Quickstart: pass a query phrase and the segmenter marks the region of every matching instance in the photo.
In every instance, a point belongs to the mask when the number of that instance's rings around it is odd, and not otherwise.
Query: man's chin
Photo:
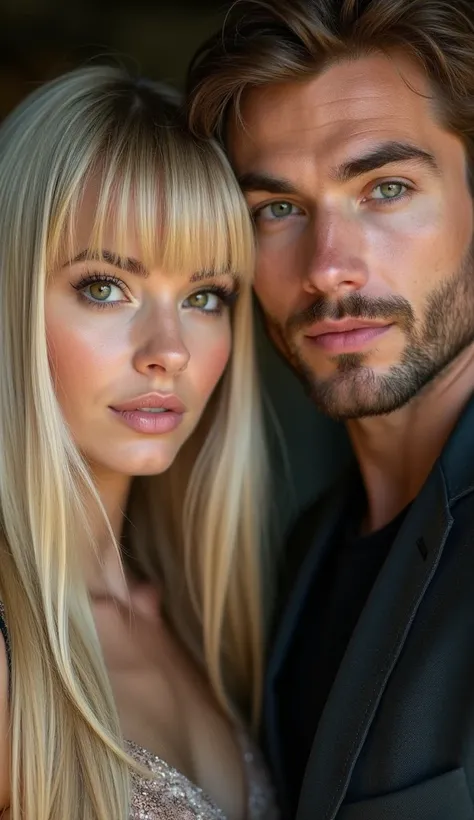
[[[356,373],[340,374],[325,381],[316,378],[308,379],[308,370],[305,375],[309,396],[319,410],[326,415],[337,421],[346,421],[390,414],[404,405],[409,400],[410,396],[391,389],[387,380],[379,379],[371,368],[362,368]]]

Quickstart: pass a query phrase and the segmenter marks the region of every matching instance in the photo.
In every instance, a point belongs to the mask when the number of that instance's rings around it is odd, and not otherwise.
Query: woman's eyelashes
[[[222,313],[224,309],[230,307],[235,301],[238,295],[238,288],[236,285],[232,286],[218,285],[211,285],[200,289],[191,294],[183,301],[182,306],[187,309],[196,309],[205,313],[218,314]]]
[[[125,283],[121,280],[113,275],[102,273],[95,273],[81,278],[80,281],[72,285],[79,297],[91,306],[103,308],[106,307],[115,307],[120,304],[130,302],[130,298],[127,297],[128,289]]]
[[[72,286],[81,300],[91,307],[96,308],[113,308],[132,301],[130,291],[125,283],[114,275],[102,273],[95,273],[83,277]],[[180,301],[181,307],[187,310],[196,310],[202,313],[218,315],[232,305],[238,296],[238,284],[236,280],[232,285],[222,284],[212,284],[200,287]]]

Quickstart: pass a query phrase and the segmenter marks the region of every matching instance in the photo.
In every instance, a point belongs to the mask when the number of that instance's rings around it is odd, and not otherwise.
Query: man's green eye
[[[376,186],[373,192],[380,191],[380,196],[375,195],[373,198],[376,199],[395,199],[399,197],[403,194],[406,189],[406,187],[403,183],[393,181],[389,182],[382,183]]]
[[[274,202],[269,206],[271,213],[273,217],[278,218],[284,217],[290,215],[294,206],[287,202]]]

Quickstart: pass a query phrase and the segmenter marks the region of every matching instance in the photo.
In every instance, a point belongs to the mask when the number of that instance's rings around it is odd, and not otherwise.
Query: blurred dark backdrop
[[[0,0],[0,116],[4,116],[8,111],[35,83],[49,78],[99,55],[111,54],[137,68],[140,73],[165,79],[182,86],[186,66],[197,44],[216,28],[224,16],[228,4],[212,0],[174,0],[151,2],[143,0],[34,0]]]
[[[218,0],[157,0],[153,3],[141,0],[6,0],[0,0],[0,120],[37,84],[97,57],[112,56],[144,75],[170,82],[182,88],[188,62],[197,46],[223,22],[229,3]],[[299,383],[268,342],[260,320],[257,315],[257,345],[264,389],[281,433],[286,452],[285,456],[274,434],[275,426],[270,420],[273,465],[274,523],[280,536],[286,531],[297,513],[329,485],[349,461],[349,449],[344,429],[319,415],[306,397]]]

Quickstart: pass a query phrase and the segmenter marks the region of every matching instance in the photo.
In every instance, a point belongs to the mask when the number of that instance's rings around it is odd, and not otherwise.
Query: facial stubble
[[[356,293],[349,294],[336,303],[322,296],[308,308],[291,317],[284,326],[267,316],[270,334],[302,381],[315,404],[322,412],[336,420],[345,420],[389,414],[404,406],[441,375],[460,354],[474,342],[474,247],[472,244],[456,274],[443,282],[427,296],[423,319],[417,319],[409,302],[402,297],[372,298]],[[319,377],[303,356],[296,341],[300,332],[319,321],[345,318],[379,320],[386,320],[398,328],[404,335],[406,342],[401,358],[381,374],[366,364],[367,354],[361,353],[340,354],[331,358],[336,373],[325,379]]]

